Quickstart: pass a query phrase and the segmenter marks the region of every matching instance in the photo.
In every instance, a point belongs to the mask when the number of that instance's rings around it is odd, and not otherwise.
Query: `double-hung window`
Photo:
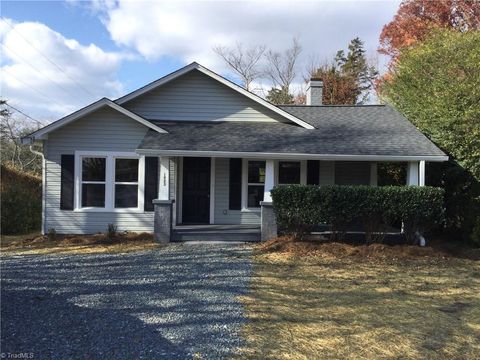
[[[260,202],[263,201],[265,184],[265,161],[248,161],[247,188],[247,208],[260,208]]]
[[[139,159],[121,158],[115,158],[115,171],[114,202],[115,208],[138,208],[138,192],[139,184],[138,180],[139,170]]]
[[[301,184],[301,163],[298,161],[280,161],[278,164],[278,182],[280,185],[291,184]]]
[[[76,206],[77,210],[107,211],[140,210],[143,208],[143,187],[144,159],[135,154],[125,153],[94,153],[87,152],[83,153],[78,153],[76,157],[78,166],[76,172],[78,186],[76,191],[77,195]]]
[[[95,208],[104,208],[106,203],[106,157],[82,157],[81,168],[81,205],[84,209],[88,207]]]

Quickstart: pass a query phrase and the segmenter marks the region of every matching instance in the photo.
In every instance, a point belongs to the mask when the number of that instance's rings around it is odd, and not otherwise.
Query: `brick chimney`
[[[312,78],[309,82],[307,86],[306,95],[306,105],[322,105],[323,85],[323,81],[320,79],[316,78]]]

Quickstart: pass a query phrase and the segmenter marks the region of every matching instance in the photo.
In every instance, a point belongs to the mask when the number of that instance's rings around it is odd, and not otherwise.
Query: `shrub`
[[[424,187],[389,186],[385,187],[355,186],[316,186],[291,185],[273,188],[272,193],[273,202],[279,228],[299,239],[316,225],[321,224],[328,224],[332,232],[332,238],[336,240],[342,240],[349,226],[353,223],[358,221],[364,226],[366,242],[378,242],[383,240],[387,225],[397,222],[403,222],[406,237],[409,242],[415,242],[417,232],[424,232],[429,230],[434,226],[443,222],[444,211],[443,204],[444,191],[440,188]]]
[[[278,223],[283,228],[297,238],[301,238],[304,234],[308,232],[317,224],[320,217],[319,208],[313,205],[322,199],[316,198],[315,188],[307,186],[286,185],[279,188],[273,189],[272,194]]]
[[[53,241],[55,241],[57,237],[57,233],[55,229],[56,228],[49,228],[47,234],[47,236],[48,240]]]
[[[109,223],[107,229],[107,238],[111,240],[114,239],[117,234],[118,227],[112,223]]]
[[[36,175],[20,171],[9,165],[1,165],[1,192],[0,196],[1,200],[1,230],[2,234],[24,234],[41,229],[42,193],[42,183],[41,178]]]

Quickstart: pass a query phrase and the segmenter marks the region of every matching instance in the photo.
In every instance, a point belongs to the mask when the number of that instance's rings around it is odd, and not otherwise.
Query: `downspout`
[[[46,204],[45,200],[46,184],[46,164],[44,154],[41,152],[34,150],[32,144],[30,144],[29,147],[30,152],[42,158],[42,218],[41,231],[42,235],[45,235],[45,210]]]

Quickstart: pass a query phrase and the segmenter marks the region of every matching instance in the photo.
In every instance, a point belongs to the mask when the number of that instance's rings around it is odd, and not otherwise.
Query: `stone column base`
[[[166,243],[171,241],[172,231],[172,210],[173,200],[153,200],[154,208],[154,234],[155,240],[162,243]]]
[[[266,241],[271,239],[277,237],[277,227],[276,218],[273,207],[273,202],[260,201],[261,209],[261,241]]]

